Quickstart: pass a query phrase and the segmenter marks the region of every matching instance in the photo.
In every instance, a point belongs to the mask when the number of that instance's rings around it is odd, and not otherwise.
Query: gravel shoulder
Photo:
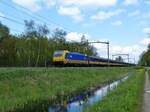
[[[147,69],[145,73],[145,81],[144,94],[144,101],[143,108],[143,112],[150,112],[150,74],[148,74],[148,70],[150,70],[150,68],[145,68]]]

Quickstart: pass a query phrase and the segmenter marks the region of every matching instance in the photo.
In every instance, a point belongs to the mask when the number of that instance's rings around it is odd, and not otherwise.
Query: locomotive
[[[77,52],[70,52],[66,50],[61,50],[59,51],[55,51],[53,55],[53,64],[56,66],[84,66],[82,67],[87,66],[123,66],[121,67],[130,66],[134,66],[134,64],[124,62],[120,62],[115,60],[108,59],[110,60],[103,58],[91,56],[87,56],[86,54],[82,54]]]

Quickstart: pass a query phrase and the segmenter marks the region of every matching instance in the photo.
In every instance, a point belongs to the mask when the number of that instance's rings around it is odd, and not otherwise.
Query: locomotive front
[[[53,57],[53,64],[57,65],[61,65],[64,64],[65,58],[65,56],[68,51],[66,50],[62,50],[60,51],[55,51]]]

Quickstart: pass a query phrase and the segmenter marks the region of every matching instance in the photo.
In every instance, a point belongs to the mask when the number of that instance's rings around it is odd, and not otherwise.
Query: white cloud
[[[112,54],[116,54],[120,53],[120,52],[122,49],[122,47],[120,46],[114,46],[111,50]]]
[[[12,0],[13,2],[26,8],[34,12],[39,10],[41,8],[38,4],[37,2],[39,1],[35,0]]]
[[[55,5],[56,5],[56,1],[54,0],[44,0],[44,2],[48,8],[50,8]]]
[[[83,17],[79,9],[80,8],[74,7],[60,7],[58,11],[59,14],[65,16],[69,16],[76,21],[79,22],[83,21]]]
[[[138,3],[138,0],[125,0],[124,3],[126,5],[134,5]]]
[[[132,45],[123,46],[121,45],[116,45],[112,43],[110,43],[110,60],[112,57],[112,55],[117,54],[129,54],[130,58],[133,58],[129,61],[134,62],[134,57],[136,62],[137,63],[139,59],[139,55],[140,56],[142,52],[146,50],[147,46],[145,46],[145,44],[146,43],[142,43],[141,45],[141,41],[139,41],[139,43]],[[95,48],[97,48],[98,55],[101,57],[106,58],[107,58],[107,45],[101,44],[93,44]],[[146,45],[148,42],[149,40],[150,42],[150,40],[144,39],[143,42],[146,42],[147,42]],[[128,58],[124,56],[123,56],[124,59]],[[107,39],[102,39],[105,41],[107,41]],[[127,61],[126,59],[125,61]],[[115,60],[115,57],[114,58]],[[143,45],[144,44],[144,46]]]
[[[93,43],[95,44],[92,44],[95,48],[100,49],[103,51],[105,50],[104,47],[105,49],[107,45],[105,44],[97,43]],[[105,38],[99,40],[97,41],[104,42],[108,42],[109,40]]]
[[[138,62],[140,54],[144,51],[144,48],[137,44],[138,45],[124,46],[119,46],[120,50],[119,48],[117,52],[114,45],[113,49],[112,47],[113,50],[112,50],[114,54],[118,54],[116,53],[121,54],[129,54],[129,57],[132,58],[132,63],[134,61],[133,58],[137,59],[136,60],[136,64]],[[126,59],[126,61],[127,61],[127,60]],[[131,61],[131,60],[130,59],[130,61]]]
[[[110,44],[110,60],[112,57],[112,55],[117,54],[129,54],[129,57],[132,58],[130,61],[134,62],[133,61],[133,58],[137,59],[136,60],[136,64],[138,62],[140,54],[146,49],[144,48],[137,44],[138,45],[124,46],[118,45],[114,45]],[[107,58],[107,46],[106,45],[98,44],[97,45],[93,45],[97,48],[98,53],[100,57]],[[123,56],[124,59],[128,58],[124,56]],[[129,60],[124,60],[127,62]],[[115,57],[114,58],[115,60]]]
[[[111,23],[113,26],[118,26],[122,25],[122,21],[118,20],[119,21],[115,21]]]
[[[86,39],[89,39],[91,37],[87,34],[74,32],[71,32],[66,35],[66,39],[67,41],[71,41],[80,42],[81,41],[81,37],[84,35]]]
[[[128,16],[134,17],[132,16],[137,16],[141,13],[139,12],[141,11],[138,10],[128,13]]]
[[[96,20],[102,20],[100,21],[108,19],[114,16],[116,16],[123,12],[124,10],[119,9],[115,11],[110,12],[112,11],[104,12],[106,11],[100,11],[95,15],[91,16],[91,19]]]
[[[147,27],[143,29],[143,32],[147,34],[150,34],[150,27]]]
[[[143,45],[148,46],[146,45],[150,44],[150,38],[144,38],[143,41],[142,39],[140,43]]]
[[[112,46],[112,51],[111,49],[112,54],[137,54],[140,49],[140,46],[138,45],[124,46],[120,46],[116,45],[118,46]]]
[[[117,4],[117,0],[60,0],[61,4],[67,6],[73,6],[71,5],[79,6],[83,6],[81,7],[86,6],[88,6],[92,8],[92,7],[96,7],[96,6],[100,7],[113,6]]]

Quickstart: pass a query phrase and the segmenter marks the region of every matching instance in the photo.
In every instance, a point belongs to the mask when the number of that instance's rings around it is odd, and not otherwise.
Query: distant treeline
[[[149,43],[147,51],[143,52],[141,55],[139,62],[140,65],[146,66],[150,66],[150,43]]]
[[[84,35],[81,38],[81,42],[67,42],[65,38],[67,34],[67,32],[61,29],[56,28],[54,31],[50,31],[46,25],[39,25],[35,23],[35,22],[31,20],[32,21],[25,21],[25,30],[19,35],[14,35],[10,34],[10,32],[9,28],[1,23],[0,24],[0,65],[1,67],[13,66],[33,67],[41,66],[45,66],[45,65],[48,60],[51,64],[52,60],[52,58],[54,51],[59,50],[68,50],[74,52],[78,52],[83,53],[89,55],[97,55],[96,49],[92,46],[88,44],[88,40],[86,39]]]

